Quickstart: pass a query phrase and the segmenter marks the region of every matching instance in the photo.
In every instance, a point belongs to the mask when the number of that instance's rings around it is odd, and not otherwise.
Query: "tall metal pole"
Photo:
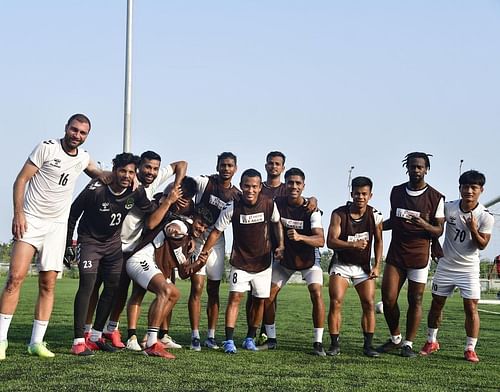
[[[126,40],[126,58],[125,81],[124,106],[124,121],[123,144],[123,152],[131,152],[131,101],[132,79],[132,24],[133,4],[133,0],[127,0],[127,17]]]
[[[353,166],[352,165],[348,171],[348,182],[347,184],[349,196],[348,194],[348,200],[350,200],[352,188],[351,190],[352,173],[355,167]]]

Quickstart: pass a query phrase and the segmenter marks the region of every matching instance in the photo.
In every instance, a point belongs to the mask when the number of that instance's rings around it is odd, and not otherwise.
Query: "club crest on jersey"
[[[285,218],[281,218],[281,221],[284,227],[293,229],[297,229],[299,230],[304,228],[304,221],[294,220]]]
[[[222,200],[216,196],[211,194],[209,198],[209,204],[214,206],[218,208],[219,210],[223,210],[227,203]]]
[[[260,223],[265,221],[264,216],[264,212],[259,213],[247,215],[240,215],[240,224],[251,224]]]
[[[79,173],[80,172],[82,171],[82,163],[80,162],[75,166],[74,171]]]
[[[456,225],[456,216],[451,216],[450,215],[449,220],[450,221],[446,222],[452,225]]]
[[[124,209],[130,210],[134,205],[134,198],[131,197],[127,199],[124,207],[126,208]]]
[[[53,159],[51,163],[49,164],[54,167],[61,168],[61,160],[57,158],[56,158],[54,159]]]
[[[103,212],[107,212],[110,211],[109,205],[111,204],[108,202],[102,202],[102,203],[101,207],[99,211]]]

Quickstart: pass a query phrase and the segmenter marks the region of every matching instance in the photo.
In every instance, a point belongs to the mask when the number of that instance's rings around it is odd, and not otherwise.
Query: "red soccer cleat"
[[[479,363],[479,359],[475,351],[471,350],[468,350],[464,352],[464,357],[467,361],[475,363]]]
[[[80,356],[89,356],[94,355],[94,352],[87,347],[86,343],[81,342],[83,343],[74,344],[71,349],[72,354]]]
[[[143,352],[144,352],[145,355],[150,356],[161,357],[167,359],[175,359],[176,357],[172,354],[170,352],[166,351],[162,344],[160,342],[156,342],[155,344],[150,347],[145,348]]]
[[[121,341],[121,335],[118,329],[116,329],[111,333],[103,333],[103,337],[108,340],[111,341],[112,346],[113,346],[120,349],[125,348],[125,344]]]
[[[440,345],[439,344],[437,341],[433,342],[429,342],[427,341],[420,351],[420,355],[425,356],[427,356],[439,350],[440,349]]]

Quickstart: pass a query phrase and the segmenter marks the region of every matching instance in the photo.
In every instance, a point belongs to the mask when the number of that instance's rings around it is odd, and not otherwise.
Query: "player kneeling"
[[[168,217],[155,231],[149,233],[138,246],[139,250],[128,259],[126,264],[127,272],[134,283],[134,289],[128,305],[129,318],[134,315],[138,315],[138,308],[145,294],[146,290],[154,293],[156,297],[150,306],[148,313],[148,324],[146,345],[143,352],[147,355],[163,357],[174,360],[175,356],[167,351],[164,346],[158,339],[158,334],[160,327],[179,299],[180,293],[171,280],[172,268],[177,267],[181,278],[188,278],[194,269],[193,266],[187,266],[193,247],[191,243],[192,238],[198,238],[212,222],[211,216],[207,210],[198,209],[193,215],[192,219],[181,218],[170,221]],[[147,245],[141,247],[146,241]],[[155,263],[155,250],[157,255]]]

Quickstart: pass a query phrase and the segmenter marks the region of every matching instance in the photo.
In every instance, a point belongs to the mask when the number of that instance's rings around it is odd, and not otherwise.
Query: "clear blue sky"
[[[370,176],[375,182],[373,205],[388,216],[390,188],[407,179],[401,161],[407,152],[419,150],[433,154],[428,182],[452,199],[457,197],[459,161],[464,160],[463,169],[476,168],[488,176],[483,202],[500,195],[499,167],[497,163],[500,120],[500,1],[423,0],[407,1],[274,1],[135,1],[133,72],[133,152],[155,149],[168,161],[186,159],[191,175],[214,172],[216,154],[229,149],[238,155],[240,171],[251,166],[263,171],[265,153],[277,149],[287,154],[287,167],[298,166],[306,172],[306,193],[318,196],[326,227],[332,210],[347,200],[347,169],[355,165],[353,174]],[[62,136],[65,121],[73,112],[87,113],[94,123],[86,147],[95,159],[108,165],[122,145],[126,1],[28,1],[3,2],[0,11],[1,58],[0,65],[1,154],[4,173],[1,178],[0,241],[9,241],[12,212],[11,186],[26,157],[40,140]],[[482,256],[490,257],[500,252],[500,239],[494,239]]]

